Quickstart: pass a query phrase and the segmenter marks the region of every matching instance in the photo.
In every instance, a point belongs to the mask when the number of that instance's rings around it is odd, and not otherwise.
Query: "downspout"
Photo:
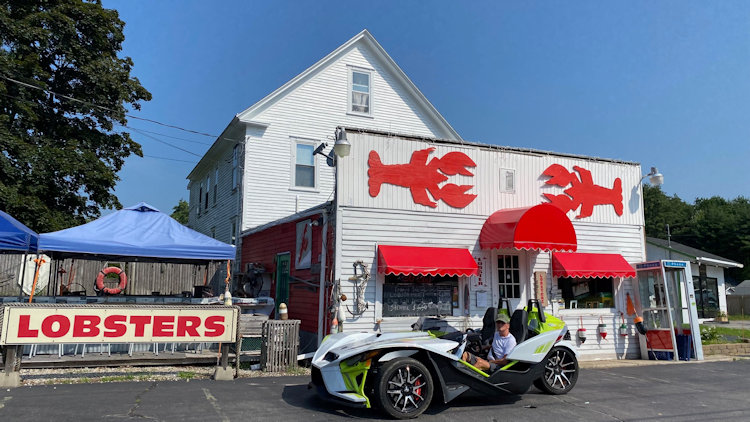
[[[318,322],[318,337],[317,341],[318,347],[321,343],[323,338],[325,317],[324,313],[325,305],[326,270],[327,250],[328,226],[328,209],[323,212],[322,238],[321,267],[320,271],[319,290]]]
[[[238,176],[237,199],[236,209],[237,213],[236,221],[238,226],[234,229],[238,232],[231,234],[236,237],[235,242],[236,253],[235,258],[235,273],[238,274],[242,272],[241,264],[242,262],[242,242],[243,220],[244,198],[244,183],[245,151],[246,150],[245,146],[248,138],[247,131],[247,127],[245,127],[245,135],[242,142],[240,144],[240,149],[241,159],[238,158]]]

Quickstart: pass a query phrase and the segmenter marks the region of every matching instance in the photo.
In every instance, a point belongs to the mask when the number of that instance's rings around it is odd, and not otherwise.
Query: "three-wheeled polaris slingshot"
[[[498,308],[490,307],[484,315],[482,330],[450,333],[421,332],[389,333],[337,333],[326,337],[313,357],[311,386],[324,398],[350,406],[371,408],[374,404],[392,417],[399,419],[414,418],[424,412],[436,397],[447,403],[466,392],[489,396],[525,393],[532,384],[543,391],[552,394],[565,394],[576,385],[579,370],[575,346],[570,340],[568,328],[563,321],[543,312],[537,300],[530,300],[527,307],[513,312],[510,321],[510,331],[517,341],[517,345],[507,357],[509,363],[491,373],[487,373],[460,359],[465,349],[480,357],[487,358],[483,346],[491,343],[495,329],[495,321],[498,310],[511,314],[508,301],[501,300]]]

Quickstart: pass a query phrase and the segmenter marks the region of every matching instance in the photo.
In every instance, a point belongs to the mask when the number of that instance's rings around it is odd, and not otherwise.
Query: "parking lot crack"
[[[133,405],[129,410],[127,416],[130,418],[134,418],[154,420],[159,420],[155,418],[137,413],[137,411],[141,403],[142,397],[155,388],[157,384],[156,382],[152,382],[146,389],[141,392],[135,397],[135,401]]]

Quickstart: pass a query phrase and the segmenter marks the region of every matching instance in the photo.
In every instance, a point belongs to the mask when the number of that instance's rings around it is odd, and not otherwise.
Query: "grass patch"
[[[750,315],[740,315],[737,314],[733,315],[729,315],[728,317],[730,321],[735,320],[750,320]]]
[[[195,378],[196,377],[196,373],[191,371],[180,371],[178,374],[178,378],[182,379],[183,380],[190,380]]]
[[[115,376],[106,376],[95,379],[100,382],[113,382],[132,381],[136,379],[136,375],[119,375]]]
[[[750,330],[719,326],[709,325],[700,325],[701,336],[702,344],[717,344],[738,343],[742,342],[742,338],[745,338],[750,335]]]

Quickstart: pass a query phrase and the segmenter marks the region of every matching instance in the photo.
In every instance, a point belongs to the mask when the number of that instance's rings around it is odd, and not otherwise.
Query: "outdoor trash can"
[[[692,345],[692,335],[686,334],[677,334],[676,337],[677,347],[679,359],[682,360],[689,361],[691,357],[695,357],[694,356]]]

